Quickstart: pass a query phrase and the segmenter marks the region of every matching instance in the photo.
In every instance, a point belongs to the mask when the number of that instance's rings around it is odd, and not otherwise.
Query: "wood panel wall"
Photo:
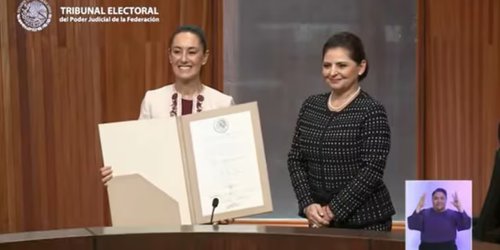
[[[100,182],[99,168],[102,164],[97,127],[97,123],[134,119],[138,118],[140,103],[146,90],[156,88],[172,81],[173,77],[166,55],[171,32],[180,24],[197,24],[205,30],[211,55],[210,60],[203,70],[202,81],[217,88],[222,89],[222,1],[196,0],[70,0],[48,1],[52,9],[53,19],[49,26],[41,32],[28,32],[17,23],[16,14],[19,0],[1,0],[0,8],[0,233],[61,228],[109,225],[104,187]],[[60,6],[156,6],[160,13],[160,23],[59,23]]]
[[[418,63],[419,137],[419,163],[418,176],[423,179],[467,179],[473,181],[473,204],[474,214],[478,216],[487,191],[492,172],[494,153],[497,148],[497,127],[500,121],[500,0],[426,0],[418,2],[419,29],[418,34]]]

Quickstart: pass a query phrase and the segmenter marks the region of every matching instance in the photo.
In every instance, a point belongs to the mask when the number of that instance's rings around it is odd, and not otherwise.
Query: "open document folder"
[[[192,224],[208,223],[211,218],[213,201],[216,197],[220,201],[214,212],[214,221],[263,213],[272,212],[272,205],[260,123],[257,103],[253,102],[216,110],[207,111],[181,117],[100,124],[99,130],[104,161],[105,165],[113,166],[114,178],[108,183],[108,190],[113,226]]]

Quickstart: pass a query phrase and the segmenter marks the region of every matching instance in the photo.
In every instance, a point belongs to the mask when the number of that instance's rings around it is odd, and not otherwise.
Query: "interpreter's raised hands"
[[[421,211],[425,204],[425,198],[426,194],[424,193],[423,193],[419,200],[419,201],[415,210],[417,214],[418,213]]]
[[[459,212],[463,212],[462,206],[460,201],[456,192],[452,195],[452,199],[451,203]]]

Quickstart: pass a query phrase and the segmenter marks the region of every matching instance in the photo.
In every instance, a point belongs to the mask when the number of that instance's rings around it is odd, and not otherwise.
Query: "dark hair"
[[[434,194],[438,192],[442,192],[445,196],[446,197],[447,197],[447,193],[445,189],[441,188],[438,188],[432,192],[432,196],[434,196]]]
[[[497,134],[498,138],[499,144],[500,142],[500,122],[498,125],[498,136]]]
[[[177,34],[187,32],[191,33],[197,36],[199,39],[203,49],[203,52],[204,54],[207,49],[207,44],[204,32],[203,31],[200,27],[193,25],[181,25],[183,26],[179,26],[171,36],[169,46],[171,47],[173,40]]]
[[[341,47],[349,51],[349,55],[352,60],[359,64],[364,60],[367,60],[362,42],[360,38],[354,34],[349,32],[341,32],[333,35],[326,41],[323,47],[323,59],[325,54],[329,49]],[[358,75],[358,80],[361,81],[367,76],[368,72],[368,63],[367,61],[365,71],[359,77]]]

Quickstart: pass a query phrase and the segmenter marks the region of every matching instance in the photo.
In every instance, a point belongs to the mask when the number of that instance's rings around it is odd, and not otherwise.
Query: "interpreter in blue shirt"
[[[433,207],[431,208],[422,209],[424,205],[425,197],[425,192],[421,197],[413,214],[408,217],[408,225],[409,229],[421,231],[421,242],[419,246],[419,250],[457,250],[457,247],[455,243],[457,232],[458,231],[466,230],[471,228],[471,219],[463,209],[460,201],[455,191],[452,197],[453,199],[452,204],[458,211],[452,210],[446,208],[447,198],[447,192],[442,188],[438,188],[432,192],[432,201]]]

